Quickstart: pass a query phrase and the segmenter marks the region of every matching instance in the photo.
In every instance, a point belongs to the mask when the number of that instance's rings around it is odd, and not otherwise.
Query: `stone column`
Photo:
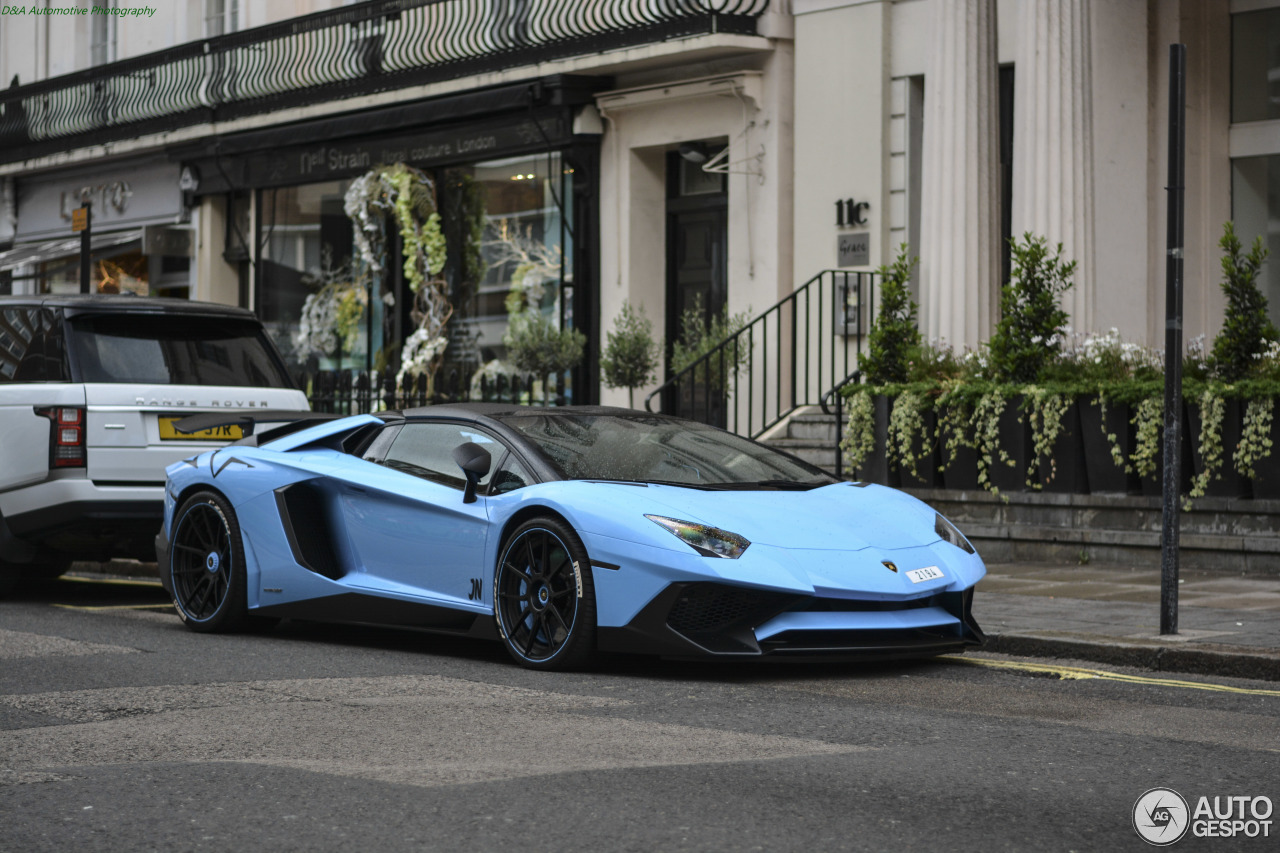
[[[999,199],[998,96],[995,0],[937,0],[932,48],[925,84],[920,267],[922,302],[922,330],[927,338],[940,338],[958,349],[975,347],[989,336],[998,307],[1000,210]]]
[[[1046,237],[1051,248],[1061,242],[1065,259],[1078,261],[1073,286],[1062,301],[1076,332],[1094,331],[1094,308],[1092,107],[1089,0],[1020,0],[1015,72],[1012,232],[1017,239],[1027,232]]]

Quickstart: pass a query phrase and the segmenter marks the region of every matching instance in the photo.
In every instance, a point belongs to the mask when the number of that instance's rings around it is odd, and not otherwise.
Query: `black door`
[[[682,319],[687,311],[700,307],[703,321],[707,326],[725,310],[727,300],[727,194],[723,175],[703,172],[700,165],[682,158],[677,151],[668,156],[666,337],[670,343],[682,339]],[[664,410],[723,427],[725,413],[723,389],[709,376],[696,369],[694,381],[682,383],[664,403]]]

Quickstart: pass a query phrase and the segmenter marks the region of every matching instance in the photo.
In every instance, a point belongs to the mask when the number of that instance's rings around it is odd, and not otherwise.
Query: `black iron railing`
[[[540,384],[519,376],[498,375],[495,379],[484,376],[472,382],[472,373],[446,367],[438,372],[432,384],[424,376],[412,377],[398,383],[394,371],[368,371],[356,369],[324,370],[295,377],[298,386],[307,393],[309,404],[314,411],[346,415],[363,414],[392,409],[401,410],[433,405],[464,402],[498,402],[516,405],[564,405],[568,396],[568,374],[551,376],[550,391],[545,398]]]
[[[0,160],[10,162],[41,153],[281,109],[700,34],[718,33],[756,34],[756,22],[772,0],[397,0],[370,1],[171,48],[0,92]]]
[[[877,274],[829,269],[819,274],[753,320],[746,327],[667,380],[645,399],[646,409],[653,411],[654,400],[659,400],[663,411],[722,427],[754,439],[801,407],[821,405],[825,396],[857,379],[855,370],[868,324]]]

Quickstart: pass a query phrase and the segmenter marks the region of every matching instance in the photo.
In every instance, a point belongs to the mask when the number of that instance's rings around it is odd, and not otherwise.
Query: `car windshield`
[[[294,386],[272,349],[260,325],[251,320],[223,317],[133,313],[74,317],[71,321],[70,345],[80,380],[86,382],[290,388]]]
[[[698,423],[644,415],[556,414],[538,415],[505,415],[498,418],[532,442],[564,478],[666,484],[715,489],[807,489],[838,482],[820,469],[746,439]]]

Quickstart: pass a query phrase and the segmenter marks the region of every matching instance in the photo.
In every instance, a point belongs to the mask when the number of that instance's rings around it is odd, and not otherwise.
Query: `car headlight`
[[[962,533],[950,522],[940,514],[936,514],[935,523],[935,533],[942,539],[960,548],[971,555],[977,552]]]
[[[647,514],[645,517],[666,529],[703,556],[736,559],[742,555],[750,544],[748,540],[736,534],[709,526],[665,517]]]

